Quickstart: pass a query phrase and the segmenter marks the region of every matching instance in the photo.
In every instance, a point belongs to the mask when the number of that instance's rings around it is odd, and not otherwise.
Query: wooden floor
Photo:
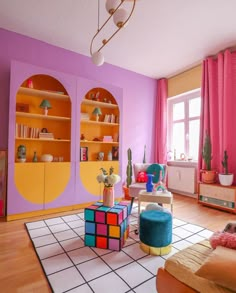
[[[54,214],[49,216],[37,217],[9,222],[5,222],[3,218],[0,222],[0,292],[7,293],[12,293],[16,292],[23,293],[34,292],[46,293],[51,291],[39,262],[25,228],[24,225],[25,222],[35,221],[44,218],[48,218],[60,215],[70,214],[73,212],[64,212],[66,213]],[[178,195],[174,195],[174,216],[178,218],[194,224],[196,224],[214,231],[217,230],[222,230],[228,221],[236,221],[236,215],[235,215],[199,205],[195,199],[189,197]],[[79,211],[73,211],[74,214]]]

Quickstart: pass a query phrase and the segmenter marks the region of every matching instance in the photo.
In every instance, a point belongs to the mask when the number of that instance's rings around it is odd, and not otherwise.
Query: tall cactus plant
[[[146,144],[144,147],[144,154],[143,159],[143,163],[146,163]]]
[[[222,165],[224,169],[224,174],[227,175],[228,175],[228,157],[226,149],[224,152],[223,162],[222,160]]]
[[[132,152],[130,148],[127,151],[128,159],[127,170],[126,168],[127,180],[126,178],[127,187],[129,187],[129,186],[132,182]]]
[[[202,156],[205,162],[206,166],[206,170],[209,171],[211,170],[212,151],[211,141],[210,139],[210,135],[206,132],[204,145],[202,153]]]

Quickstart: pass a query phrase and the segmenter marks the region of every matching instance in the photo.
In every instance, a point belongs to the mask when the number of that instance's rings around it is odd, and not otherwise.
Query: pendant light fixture
[[[107,11],[110,15],[100,28],[99,26],[99,22],[100,12],[99,14],[100,5],[99,0],[98,1],[98,28],[96,33],[93,37],[90,46],[90,52],[92,59],[93,63],[98,66],[101,66],[104,62],[104,57],[101,51],[104,47],[120,30],[121,29],[127,25],[129,20],[133,13],[135,6],[137,0],[107,0],[105,6],[105,7]],[[117,29],[113,32],[109,38],[105,39],[104,38],[101,45],[99,48],[94,50],[93,45],[94,40],[103,29],[108,22],[109,22],[112,17]],[[133,2],[130,12],[128,12],[123,8],[122,7],[124,3],[125,2]]]

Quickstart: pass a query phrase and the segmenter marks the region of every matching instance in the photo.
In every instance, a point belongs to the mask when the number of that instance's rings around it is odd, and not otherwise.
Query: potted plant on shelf
[[[202,182],[207,183],[214,183],[215,181],[216,175],[216,171],[211,169],[212,151],[212,147],[210,137],[210,135],[206,132],[204,144],[202,153],[202,157],[205,163],[205,167],[207,168],[200,171],[201,173]]]
[[[228,173],[228,155],[226,150],[225,149],[224,154],[222,164],[224,171],[224,173],[220,173],[219,176],[219,181],[221,185],[228,186],[232,185],[234,177],[234,174],[230,173]]]

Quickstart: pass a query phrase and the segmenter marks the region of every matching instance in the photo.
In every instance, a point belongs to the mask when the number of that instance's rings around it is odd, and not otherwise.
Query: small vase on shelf
[[[113,207],[114,205],[114,187],[107,187],[105,186],[103,190],[103,205],[109,207]]]
[[[112,152],[110,150],[108,153],[107,159],[108,161],[112,161]]]
[[[37,162],[38,161],[36,152],[34,152],[34,156],[33,157],[32,162]]]

